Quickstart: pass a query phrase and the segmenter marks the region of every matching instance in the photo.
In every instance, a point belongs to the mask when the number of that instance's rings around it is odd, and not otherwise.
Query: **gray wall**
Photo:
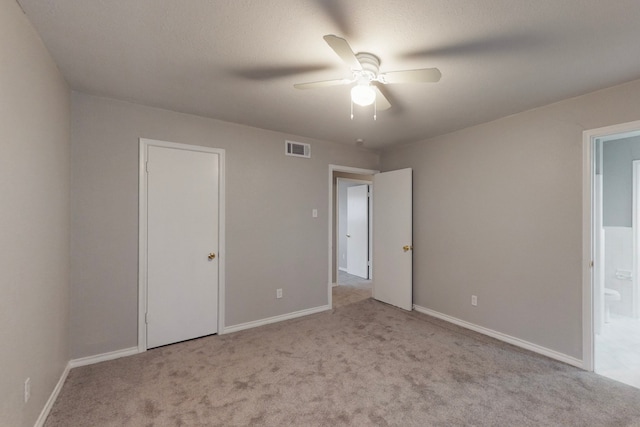
[[[364,168],[378,168],[379,155],[364,150],[333,143],[319,141],[77,93],[72,94],[72,268],[71,313],[72,357],[76,358],[137,346],[138,168],[138,137],[226,149],[226,327],[327,304],[329,163]],[[286,157],[284,153],[284,139],[312,143],[312,159]],[[284,297],[276,301],[275,288],[283,288]],[[311,218],[313,208],[318,209],[318,218]]]
[[[38,36],[14,0],[0,0],[0,141],[2,149],[0,162],[0,316],[0,426],[33,426],[68,362],[69,218],[69,90]],[[28,377],[32,380],[32,396],[27,404],[23,399],[24,380]]]
[[[382,170],[413,167],[414,210],[414,302],[420,306],[525,340],[576,358],[582,359],[582,130],[637,120],[640,109],[640,80],[631,83],[604,90],[403,147],[382,154]],[[471,307],[471,294],[478,295],[478,307]]]
[[[632,227],[632,182],[633,172],[632,160],[640,160],[640,137],[634,137],[616,140],[604,141],[603,147],[603,226],[609,226]]]

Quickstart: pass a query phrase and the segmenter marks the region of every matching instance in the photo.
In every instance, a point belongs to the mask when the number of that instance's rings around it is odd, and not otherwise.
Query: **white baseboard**
[[[46,420],[65,382],[69,372],[71,368],[68,362],[60,378],[36,421],[34,427],[40,427],[44,426]]]
[[[448,322],[499,340],[534,352],[585,370],[583,361],[573,357],[538,345],[509,335],[486,328],[439,312],[416,305],[413,305],[414,309],[419,312],[425,314],[444,320]]]
[[[70,370],[73,368],[98,363],[104,361],[116,359],[122,357],[133,355],[139,353],[137,346],[132,348],[124,349],[102,354],[71,360],[67,364],[60,378],[35,423],[34,427],[41,427],[43,426],[65,382]]]
[[[70,368],[74,368],[93,364],[105,361],[112,360],[123,357],[134,355],[139,353],[138,347],[131,347],[106,353],[74,359],[69,362]]]
[[[286,314],[275,316],[268,318],[249,322],[227,327],[225,327],[223,333],[225,334],[261,326],[286,320],[292,319],[317,313],[331,309],[330,305],[326,305],[308,309],[302,310]]]
[[[347,272],[347,268],[339,267],[338,269],[341,271],[346,272]]]

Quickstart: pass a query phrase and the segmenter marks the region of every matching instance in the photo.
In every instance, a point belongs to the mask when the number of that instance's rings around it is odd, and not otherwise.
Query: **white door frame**
[[[329,307],[332,307],[332,295],[333,279],[334,259],[333,254],[334,250],[333,245],[334,223],[334,199],[333,176],[334,172],[340,172],[364,175],[372,175],[380,172],[378,170],[366,169],[344,166],[330,164],[328,174],[329,201],[328,218],[328,286],[328,303]]]
[[[592,263],[596,261],[594,234],[594,224],[595,216],[594,212],[595,168],[595,140],[619,139],[624,137],[627,133],[631,136],[640,134],[640,120],[621,124],[588,130],[584,131],[582,148],[583,156],[583,186],[582,193],[583,199],[582,214],[582,234],[583,238],[582,257],[582,284],[583,292],[582,305],[583,353],[582,357],[583,369],[590,371],[594,371],[594,297],[593,293],[594,281]]]
[[[219,155],[219,239],[218,268],[218,334],[224,334],[225,302],[225,261],[226,257],[225,248],[225,150],[221,149],[140,138],[139,143],[139,238],[138,245],[139,249],[138,260],[138,352],[143,352],[147,350],[146,312],[147,308],[147,177],[146,168],[148,156],[148,147],[152,146],[187,150],[199,152],[214,153]]]

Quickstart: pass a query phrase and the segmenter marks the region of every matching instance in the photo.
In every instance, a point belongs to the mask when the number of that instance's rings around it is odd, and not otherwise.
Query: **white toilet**
[[[605,316],[604,320],[606,324],[610,322],[610,306],[612,302],[617,302],[621,300],[621,295],[618,291],[608,288],[604,288],[605,302]]]

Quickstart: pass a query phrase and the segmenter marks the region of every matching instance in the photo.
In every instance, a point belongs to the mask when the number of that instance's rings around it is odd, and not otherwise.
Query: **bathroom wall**
[[[605,287],[620,292],[621,296],[621,301],[611,303],[611,314],[615,314],[625,316],[632,316],[632,290],[633,282],[631,276],[633,265],[633,229],[630,227],[604,227],[605,237]]]
[[[640,136],[603,142],[603,226],[632,227],[632,160],[640,160]]]
[[[603,178],[603,221],[605,236],[605,287],[620,292],[622,301],[611,303],[611,313],[624,316],[632,316],[632,289],[633,283],[631,275],[633,267],[633,237],[632,220],[633,160],[640,160],[640,137],[633,137],[603,142],[602,166]]]

